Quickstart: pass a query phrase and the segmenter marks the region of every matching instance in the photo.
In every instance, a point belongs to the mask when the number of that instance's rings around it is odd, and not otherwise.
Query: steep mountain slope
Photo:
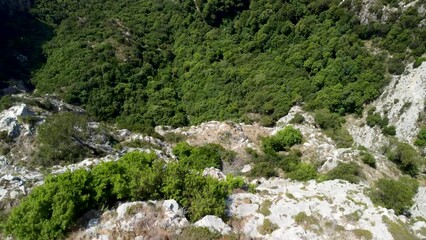
[[[426,107],[426,30],[424,1],[335,1],[210,0],[110,1],[36,0],[32,2],[0,0],[0,30],[5,33],[0,40],[0,85],[2,89],[0,123],[0,238],[29,239],[282,239],[426,239],[426,160]],[[33,88],[35,93],[16,94]]]

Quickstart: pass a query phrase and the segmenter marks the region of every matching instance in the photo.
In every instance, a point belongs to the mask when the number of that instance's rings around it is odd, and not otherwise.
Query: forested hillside
[[[387,69],[392,73],[402,74],[405,61],[413,61],[425,51],[426,31],[418,25],[422,19],[414,6],[407,10],[395,13],[394,20],[386,23],[375,22],[362,26],[355,14],[360,8],[359,2],[326,0],[318,1],[272,1],[268,0],[250,1],[203,0],[119,1],[105,0],[72,1],[36,0],[31,13],[54,29],[54,36],[42,46],[46,59],[42,67],[32,72],[31,80],[39,93],[57,93],[70,103],[84,106],[98,120],[117,121],[120,125],[134,130],[149,131],[156,125],[180,126],[210,120],[238,120],[247,122],[256,121],[269,126],[278,118],[286,114],[293,104],[304,101],[310,110],[326,108],[340,114],[361,112],[362,105],[379,96],[381,88],[388,82]],[[380,47],[383,51],[374,55],[365,46],[370,39],[374,48]],[[377,4],[389,4],[386,0]]]

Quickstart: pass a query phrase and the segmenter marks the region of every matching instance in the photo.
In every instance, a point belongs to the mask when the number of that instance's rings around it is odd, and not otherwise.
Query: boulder
[[[200,227],[206,227],[210,229],[212,231],[216,231],[222,234],[223,235],[230,234],[232,230],[231,227],[224,223],[222,219],[216,216],[212,215],[207,215],[200,220],[195,223],[194,225]]]

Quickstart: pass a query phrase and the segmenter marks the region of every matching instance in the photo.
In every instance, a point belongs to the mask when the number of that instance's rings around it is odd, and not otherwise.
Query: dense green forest
[[[406,11],[394,13],[394,19],[386,23],[373,23],[362,26],[354,13],[360,9],[360,2],[327,0],[315,1],[283,1],[261,0],[257,1],[201,0],[158,1],[132,0],[115,1],[109,0],[36,0],[27,16],[11,21],[2,21],[1,28],[19,29],[19,32],[8,31],[9,45],[13,43],[31,46],[26,54],[33,63],[23,71],[37,89],[36,93],[57,93],[68,102],[84,106],[90,114],[100,120],[115,122],[122,126],[133,130],[150,131],[156,125],[165,124],[175,126],[199,123],[208,120],[236,120],[248,122],[257,121],[269,126],[278,118],[286,114],[292,105],[302,102],[311,110],[324,108],[339,114],[360,113],[363,105],[379,96],[381,88],[388,82],[387,71],[398,74],[404,70],[404,61],[413,61],[425,52],[426,30],[417,26],[421,19],[414,6]],[[383,50],[381,54],[372,55],[365,46],[367,40]],[[2,71],[2,78],[11,78],[15,74]],[[23,34],[30,37],[16,41],[16,37]],[[0,61],[10,63],[9,58],[2,56]],[[37,48],[43,43],[43,55]],[[377,2],[381,4],[388,4],[387,0]],[[25,40],[37,43],[29,45]],[[10,65],[1,64],[10,70]],[[18,24],[11,27],[8,22]],[[7,18],[11,15],[1,15]]]

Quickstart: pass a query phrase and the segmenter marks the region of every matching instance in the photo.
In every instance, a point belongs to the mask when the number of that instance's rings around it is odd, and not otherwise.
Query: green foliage
[[[278,2],[269,0],[251,1],[242,0],[146,1],[126,2],[90,0],[80,3],[67,0],[37,0],[32,12],[40,19],[55,27],[55,36],[43,46],[47,62],[35,72],[32,81],[40,93],[56,93],[71,103],[84,106],[90,114],[100,120],[115,121],[120,126],[139,131],[152,132],[155,125],[179,126],[198,123],[208,120],[242,120],[244,116],[256,115],[264,125],[272,125],[274,121],[286,114],[295,103],[306,102],[309,109],[327,109],[334,114],[361,113],[363,105],[379,96],[381,88],[388,82],[384,75],[387,62],[368,52],[359,38],[363,32],[353,12],[346,6],[335,1],[311,2]],[[389,36],[389,41],[406,43],[405,38],[398,38],[398,33],[402,32],[409,37],[406,31],[396,31],[397,40]],[[417,39],[418,45],[423,46],[422,39]]]
[[[339,129],[344,121],[344,119],[338,114],[330,112],[328,109],[323,109],[315,111],[315,120],[318,125],[323,129],[327,130],[332,129]]]
[[[415,68],[419,67],[422,63],[426,61],[426,58],[424,57],[421,57],[417,58],[413,64],[413,68]]]
[[[418,175],[419,171],[420,156],[414,148],[410,144],[394,141],[391,146],[386,151],[386,156],[399,167],[400,170],[406,174],[408,174],[413,177]]]
[[[361,159],[363,162],[363,163],[368,165],[373,168],[376,168],[376,158],[375,160],[374,156],[367,152],[363,151],[360,155],[361,155]]]
[[[79,170],[47,178],[44,184],[35,188],[29,195],[22,200],[21,204],[13,209],[5,224],[5,230],[7,234],[11,234],[19,239],[55,239],[62,238],[73,225],[77,219],[90,209],[96,209],[113,206],[117,201],[166,199],[175,198],[188,212],[188,218],[193,221],[209,214],[225,217],[226,198],[234,188],[241,188],[245,182],[241,179],[228,176],[226,181],[219,181],[210,177],[204,177],[198,172],[188,168],[179,162],[167,164],[161,160],[157,159],[156,155],[138,152],[131,152],[122,157],[119,161],[102,163],[94,167],[91,171]]]
[[[408,225],[400,220],[395,221],[397,222],[391,220],[387,217],[383,215],[383,222],[385,222],[387,226],[389,231],[394,239],[397,240],[416,240],[420,239],[412,232],[412,230],[407,226]]]
[[[258,212],[265,216],[267,216],[271,214],[270,208],[272,204],[272,201],[268,199],[267,199],[265,200],[264,200],[257,211]]]
[[[285,150],[296,144],[298,144],[302,143],[302,136],[301,131],[291,126],[286,126],[285,128],[279,131],[274,135],[270,137],[267,137],[262,140],[262,147],[265,153],[266,152],[277,152]]]
[[[88,210],[92,202],[90,184],[91,178],[90,173],[84,170],[78,170],[72,173],[68,172],[56,177],[50,177],[45,180],[45,184],[34,189],[29,196],[23,199],[19,206],[13,209],[6,223],[5,228],[6,232],[15,236],[20,239],[55,239],[62,238],[72,223],[80,216]]]
[[[395,126],[387,126],[382,129],[383,134],[390,136],[395,136],[396,134],[396,130]]]
[[[325,178],[327,180],[340,179],[345,180],[351,183],[357,183],[360,181],[360,177],[361,173],[359,165],[358,165],[354,162],[347,163],[343,163],[339,162],[339,164],[334,168],[328,172],[326,173]]]
[[[343,148],[351,147],[353,143],[353,138],[346,129],[341,126],[345,121],[343,117],[336,113],[332,113],[327,109],[321,109],[316,111],[315,112],[315,120],[318,125],[323,129],[327,136],[331,137],[337,144],[338,147]]]
[[[291,124],[300,124],[304,122],[305,120],[305,118],[299,113],[297,113],[290,121]]]
[[[222,169],[223,161],[227,162],[231,162],[235,156],[235,152],[224,149],[221,145],[217,144],[208,144],[198,147],[194,147],[185,142],[181,142],[176,145],[173,149],[173,153],[177,156],[181,164],[185,165],[189,168],[200,170],[204,170],[205,168],[212,167]]]
[[[426,146],[426,129],[425,127],[421,127],[419,132],[417,136],[417,138],[414,143],[416,145],[422,147]]]
[[[2,96],[0,99],[0,111],[6,110],[7,109],[13,106],[14,101],[13,97],[9,96],[11,95],[5,95],[7,96]]]
[[[197,227],[191,226],[183,229],[181,234],[176,238],[179,240],[201,240],[199,239],[208,240],[216,240],[221,239],[221,234],[219,233],[210,231],[208,228],[204,227]]]
[[[167,132],[163,137],[164,137],[165,141],[172,143],[177,143],[185,141],[186,137],[185,135],[178,133],[171,132]]]
[[[37,138],[38,150],[35,158],[35,162],[44,166],[51,166],[57,164],[77,162],[79,160],[94,153],[91,148],[86,145],[85,142],[89,136],[87,130],[87,120],[85,116],[69,112],[64,112],[62,113],[55,114],[48,118],[45,123],[39,126],[37,130],[38,131]]]
[[[276,230],[280,228],[279,227],[277,224],[271,222],[269,219],[265,218],[262,225],[258,227],[258,230],[260,234],[265,235],[270,234]]]
[[[376,184],[376,188],[371,193],[371,198],[374,203],[390,209],[394,209],[397,214],[402,214],[404,211],[409,209],[414,203],[412,199],[416,193],[418,188],[418,182],[415,180],[408,177],[403,177],[398,180],[388,179],[379,179]]]
[[[377,125],[381,128],[383,128],[387,126],[389,121],[387,117],[382,118],[379,113],[372,113],[372,111],[370,110],[367,117],[366,121],[368,126],[373,127]]]
[[[302,163],[298,165],[297,169],[287,174],[288,177],[294,180],[303,181],[307,181],[313,179],[315,179],[317,176],[317,172],[314,166],[313,166],[310,164]]]
[[[374,113],[375,109],[376,108],[373,108],[368,111],[368,115],[366,119],[367,125],[371,127],[378,126],[381,128],[383,134],[386,135],[391,136],[395,136],[396,134],[396,130],[395,126],[389,125],[389,120],[386,116],[382,117],[381,116],[379,113]]]

